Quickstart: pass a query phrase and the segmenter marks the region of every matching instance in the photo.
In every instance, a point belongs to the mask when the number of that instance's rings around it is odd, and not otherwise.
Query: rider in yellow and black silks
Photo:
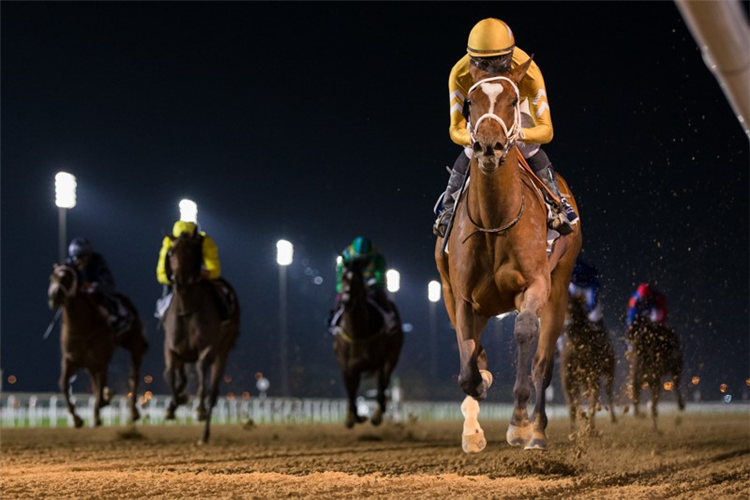
[[[455,161],[446,191],[437,202],[436,211],[439,215],[433,229],[436,235],[444,236],[446,227],[453,214],[455,204],[454,195],[461,186],[468,169],[471,156],[471,141],[464,109],[469,88],[475,83],[468,70],[472,65],[492,74],[503,74],[530,59],[527,53],[515,46],[515,38],[509,26],[501,20],[488,18],[476,24],[470,32],[467,47],[467,52],[452,68],[449,78],[450,126],[449,133],[452,141],[464,149]],[[533,60],[519,86],[523,119],[518,145],[519,149],[533,170],[555,196],[561,199],[562,227],[554,227],[564,235],[572,231],[572,225],[577,222],[578,216],[568,202],[560,196],[554,170],[549,159],[539,145],[549,143],[553,136],[551,114],[544,80],[539,67]]]
[[[185,233],[189,235],[200,234],[203,238],[202,248],[203,262],[202,274],[204,278],[214,280],[219,278],[221,274],[221,266],[218,254],[218,248],[212,238],[203,231],[198,231],[197,224],[193,222],[178,220],[174,225],[172,231],[172,236],[177,239],[181,234]],[[172,246],[173,242],[169,236],[165,236],[163,240],[159,256],[156,272],[158,282],[165,285],[171,285],[171,280],[167,269],[166,260],[167,254]]]
[[[202,239],[202,245],[201,249],[203,261],[201,273],[202,277],[209,280],[215,284],[212,290],[216,298],[222,320],[229,319],[228,293],[217,280],[221,277],[221,266],[217,246],[212,238],[203,231],[199,231],[198,227],[195,222],[179,220],[173,224],[172,234],[173,238],[178,238],[183,234],[192,235],[200,235]],[[157,281],[165,286],[164,294],[157,302],[155,316],[161,319],[168,308],[172,295],[169,289],[172,284],[171,277],[171,272],[168,268],[168,261],[167,256],[173,244],[173,239],[165,235],[160,251],[156,271]]]

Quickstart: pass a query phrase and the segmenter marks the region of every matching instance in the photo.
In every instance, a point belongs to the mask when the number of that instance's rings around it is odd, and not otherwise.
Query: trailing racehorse
[[[205,422],[201,442],[205,444],[209,440],[211,413],[219,394],[219,386],[225,370],[228,354],[239,334],[240,311],[233,288],[226,280],[220,279],[215,282],[201,277],[202,253],[202,236],[184,234],[174,239],[168,257],[174,291],[172,300],[162,319],[162,323],[165,333],[164,351],[165,361],[165,377],[171,387],[173,396],[166,412],[166,419],[174,419],[176,408],[187,401],[185,390],[187,382],[185,365],[195,363],[198,376],[197,405],[197,419]],[[228,304],[223,303],[225,292],[229,297]],[[206,401],[207,386],[211,390]]]
[[[73,418],[76,427],[81,427],[83,423],[70,399],[70,379],[79,369],[84,369],[88,372],[95,397],[94,416],[93,426],[101,426],[100,409],[108,404],[110,396],[106,388],[109,363],[116,347],[120,346],[130,352],[131,360],[129,379],[130,390],[129,401],[131,422],[138,420],[140,415],[136,405],[140,365],[148,347],[137,310],[130,300],[122,294],[115,295],[132,316],[131,327],[117,336],[91,295],[81,290],[76,271],[71,266],[54,264],[48,288],[48,304],[51,309],[62,309],[63,315],[61,334],[61,344],[62,356],[59,386],[65,397],[68,409]]]
[[[348,404],[345,424],[349,429],[356,423],[364,422],[366,418],[357,414],[356,396],[361,376],[374,373],[377,378],[377,407],[370,421],[374,425],[380,425],[386,410],[386,399],[385,392],[389,385],[392,373],[398,362],[404,338],[400,320],[392,331],[388,331],[383,315],[373,300],[369,299],[362,272],[365,263],[361,258],[345,262],[341,283],[341,303],[343,307],[333,320],[334,342],[334,352],[341,368],[348,397]]]
[[[613,391],[616,363],[614,348],[608,337],[603,321],[594,322],[590,321],[585,310],[583,296],[571,296],[568,305],[568,320],[565,325],[563,343],[560,358],[560,374],[570,412],[571,426],[574,431],[581,398],[588,396],[588,431],[594,431],[595,414],[600,406],[599,399],[601,380],[604,376],[605,388],[608,398],[611,421],[616,422]],[[586,418],[586,414],[581,412],[582,417]]]
[[[627,354],[631,366],[630,373],[630,381],[632,385],[632,398],[635,416],[640,416],[639,406],[641,390],[646,387],[650,388],[652,417],[654,430],[657,430],[657,407],[660,395],[662,379],[667,376],[672,376],[672,389],[676,392],[679,410],[684,410],[685,405],[680,384],[683,367],[683,356],[680,344],[675,332],[665,324],[651,321],[639,316],[626,331],[626,341],[631,345]]]
[[[551,380],[557,341],[562,329],[568,297],[568,286],[574,264],[582,243],[580,224],[575,226],[573,232],[557,239],[548,253],[548,210],[539,186],[526,168],[515,144],[520,132],[519,83],[530,65],[531,60],[504,75],[495,77],[472,66],[470,70],[474,83],[469,92],[469,122],[473,154],[469,170],[470,180],[457,204],[452,229],[448,234],[447,252],[443,252],[443,237],[436,241],[435,258],[442,282],[446,309],[456,330],[460,362],[459,384],[467,396],[461,406],[464,416],[463,449],[468,453],[480,452],[487,444],[478,421],[479,402],[485,398],[492,381],[487,355],[481,343],[481,334],[490,317],[518,309],[514,331],[518,347],[514,391],[515,406],[506,435],[508,443],[531,449],[547,449],[545,400],[544,393]],[[575,201],[564,179],[558,176],[561,192],[575,207]],[[535,406],[531,419],[527,414],[527,403],[531,394],[531,380],[535,391]]]

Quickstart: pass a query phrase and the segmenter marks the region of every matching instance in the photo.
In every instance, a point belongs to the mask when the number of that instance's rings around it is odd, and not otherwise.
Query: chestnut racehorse
[[[233,297],[232,306],[228,308],[228,319],[224,321],[215,282],[201,277],[203,236],[183,234],[178,238],[173,238],[173,244],[168,254],[174,293],[172,300],[162,319],[165,336],[164,346],[165,366],[165,376],[172,390],[173,396],[166,413],[166,420],[174,419],[176,408],[187,401],[185,390],[187,381],[185,370],[187,364],[195,364],[198,376],[197,407],[197,419],[205,423],[200,443],[208,443],[212,410],[216,403],[219,393],[219,385],[223,377],[228,355],[239,333],[240,312],[234,291],[227,281],[220,278],[220,284]],[[210,385],[210,393],[206,402],[206,390]]]
[[[470,109],[469,123],[473,154],[469,169],[470,180],[455,208],[454,225],[448,237],[447,254],[442,251],[443,238],[438,238],[435,251],[436,264],[441,276],[445,305],[456,331],[460,361],[459,385],[467,396],[460,407],[465,418],[462,445],[466,453],[477,453],[487,445],[478,420],[479,402],[485,398],[492,381],[487,355],[481,343],[481,334],[490,317],[517,309],[514,333],[517,344],[516,378],[514,388],[514,409],[506,435],[507,440],[511,445],[534,449],[547,449],[545,401],[544,394],[551,381],[557,340],[561,332],[565,315],[570,277],[582,243],[580,224],[575,225],[573,232],[556,240],[548,258],[547,251],[547,207],[540,191],[520,164],[522,160],[515,145],[520,130],[519,85],[530,64],[531,60],[502,76],[488,74],[474,67],[470,69],[475,84],[469,89]],[[560,191],[577,210],[576,203],[564,179],[558,175]],[[531,380],[535,391],[535,406],[531,419],[527,413],[527,403],[531,394]]]
[[[74,420],[75,427],[81,427],[84,421],[75,413],[75,408],[70,399],[70,379],[79,369],[84,369],[88,372],[95,397],[93,426],[101,426],[100,409],[109,403],[109,394],[105,391],[108,373],[108,366],[117,345],[131,352],[131,364],[129,378],[130,395],[129,393],[130,421],[134,422],[141,417],[136,406],[139,370],[148,346],[137,310],[130,300],[120,293],[116,296],[133,317],[130,328],[117,336],[91,295],[82,291],[76,271],[71,266],[54,264],[48,287],[48,304],[51,309],[63,309],[63,319],[61,333],[61,346],[62,356],[59,386],[65,397],[68,409]]]

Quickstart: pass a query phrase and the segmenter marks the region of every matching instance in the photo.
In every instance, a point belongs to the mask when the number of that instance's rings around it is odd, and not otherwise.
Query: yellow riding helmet
[[[173,228],[172,233],[175,238],[179,237],[182,233],[186,233],[190,235],[196,234],[197,227],[196,223],[192,222],[179,220],[174,224]]]
[[[511,53],[515,45],[515,41],[513,33],[509,26],[501,20],[493,18],[488,18],[480,21],[473,27],[469,35],[467,47],[468,54],[474,57],[488,57],[504,55]]]

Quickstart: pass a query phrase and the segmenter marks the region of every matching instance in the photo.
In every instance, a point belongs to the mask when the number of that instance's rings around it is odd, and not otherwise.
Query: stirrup
[[[578,221],[578,215],[575,210],[565,198],[561,197],[561,210],[564,214],[567,220],[570,225],[575,225]]]
[[[559,233],[564,236],[569,234],[573,232],[573,224],[570,223],[563,212],[561,212],[555,216],[548,221],[548,226]]]
[[[449,223],[452,216],[452,212],[448,210],[443,210],[438,216],[433,226],[433,235],[440,237],[444,237]]]

